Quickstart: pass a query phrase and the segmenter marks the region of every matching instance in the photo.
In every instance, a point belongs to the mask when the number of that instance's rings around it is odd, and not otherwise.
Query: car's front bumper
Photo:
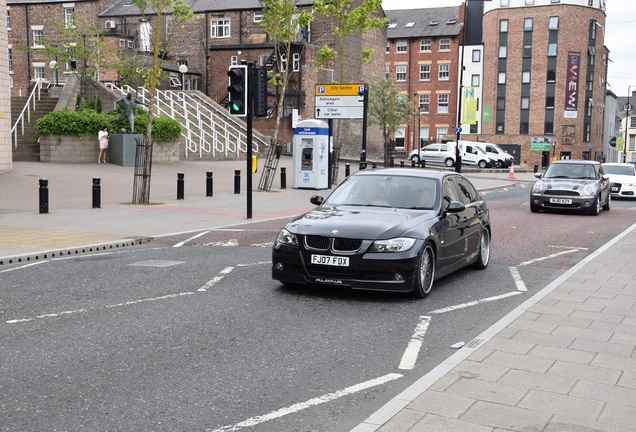
[[[587,211],[592,209],[595,204],[596,196],[571,196],[547,195],[532,193],[531,196],[531,204],[542,209],[551,210],[582,211]]]
[[[636,187],[632,186],[625,185],[620,183],[611,183],[611,196],[613,197],[636,198]]]
[[[413,280],[418,263],[419,242],[408,251],[396,253],[372,253],[349,255],[349,267],[338,267],[310,264],[311,253],[287,246],[276,246],[272,252],[272,278],[284,283],[326,285],[347,287],[355,289],[400,292],[409,292],[413,290]]]

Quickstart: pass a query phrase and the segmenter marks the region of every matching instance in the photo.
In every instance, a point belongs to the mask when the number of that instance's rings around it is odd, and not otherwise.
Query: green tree
[[[385,165],[389,158],[389,137],[396,132],[400,124],[411,121],[419,115],[419,108],[416,102],[410,100],[407,94],[400,93],[401,91],[399,87],[395,86],[389,78],[386,78],[370,85],[368,110],[369,120],[370,124],[376,124],[381,128],[383,135]]]
[[[313,4],[314,11],[331,19],[331,31],[335,38],[335,48],[325,45],[317,52],[317,65],[321,67],[325,62],[340,58],[338,79],[340,83],[344,82],[345,70],[345,63],[344,59],[348,57],[345,51],[347,37],[357,31],[364,34],[370,29],[377,29],[385,27],[387,20],[376,15],[381,9],[382,0],[316,0]],[[334,165],[332,169],[332,180],[337,183],[339,159],[342,145],[340,141],[341,122],[340,119],[337,123],[334,144]],[[367,63],[370,59],[374,51],[370,49],[361,51],[360,62]]]
[[[273,143],[277,143],[279,129],[282,116],[285,94],[291,75],[290,71],[292,43],[297,40],[300,29],[307,27],[313,19],[312,14],[306,11],[298,11],[299,0],[260,0],[263,10],[263,19],[260,24],[269,36],[270,40],[274,43],[275,57],[278,63],[277,73],[273,77],[271,82],[279,87],[279,95],[277,103],[276,125],[274,130]],[[286,63],[281,61],[284,55],[287,59]]]
[[[152,26],[151,41],[153,49],[152,63],[149,67],[138,70],[149,93],[149,110],[151,114],[154,106],[156,89],[160,82],[162,72],[159,63],[160,54],[164,53],[177,27],[185,24],[194,16],[190,6],[182,0],[132,0],[133,4],[145,15],[150,14],[155,17],[154,23],[148,19]],[[145,135],[146,141],[141,191],[136,200],[133,204],[148,204],[150,192],[150,168],[152,144],[152,122],[153,116],[149,115],[147,131]]]

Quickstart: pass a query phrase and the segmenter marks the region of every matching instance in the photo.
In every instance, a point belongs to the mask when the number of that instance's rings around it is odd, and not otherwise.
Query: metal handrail
[[[38,78],[35,85],[28,98],[23,109],[12,127],[11,132],[14,142],[14,147],[17,148],[18,139],[17,130],[18,124],[22,125],[21,126],[21,135],[24,135],[25,123],[24,119],[26,111],[27,122],[31,123],[30,122],[31,116],[31,110],[30,108],[32,100],[33,108],[34,112],[36,108],[36,101],[35,96],[37,93],[37,100],[40,100],[41,96],[42,83],[42,79]]]
[[[206,153],[212,153],[212,156],[222,155],[227,157],[234,154],[238,156],[247,151],[246,125],[228,115],[226,111],[219,108],[199,91],[156,90],[155,97],[155,114],[162,114],[179,121],[182,126],[182,135],[185,139],[186,156],[198,153],[200,158]],[[124,95],[130,92],[143,103],[149,103],[149,95],[147,89],[141,86],[137,89],[127,86],[120,88],[109,82],[108,87]],[[253,150],[258,152],[259,145],[269,146],[267,142],[260,134],[256,133],[253,138]]]

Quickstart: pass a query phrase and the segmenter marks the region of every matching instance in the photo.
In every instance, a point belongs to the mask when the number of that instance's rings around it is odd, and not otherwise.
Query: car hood
[[[623,175],[613,174],[606,174],[609,179],[611,182],[624,183],[636,183],[636,176]]]
[[[538,180],[543,190],[557,189],[560,190],[569,190],[578,191],[587,185],[596,183],[598,180],[578,179],[567,179],[563,178],[557,179],[545,179]]]
[[[310,211],[289,222],[286,227],[291,232],[304,235],[340,236],[348,238],[361,239],[386,239],[400,236],[415,226],[435,218],[435,212],[431,210],[413,210],[358,206],[341,206],[337,207],[321,206]]]

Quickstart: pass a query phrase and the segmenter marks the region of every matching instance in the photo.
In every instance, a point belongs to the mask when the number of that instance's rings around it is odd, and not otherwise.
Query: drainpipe
[[[30,34],[29,27],[30,29],[29,18],[29,6],[27,3],[25,10],[26,14],[25,18],[26,28],[26,40],[27,46],[30,46]],[[30,51],[27,51],[27,76],[28,80],[27,91],[27,96],[29,92],[28,89],[32,78],[31,71],[31,55]]]

